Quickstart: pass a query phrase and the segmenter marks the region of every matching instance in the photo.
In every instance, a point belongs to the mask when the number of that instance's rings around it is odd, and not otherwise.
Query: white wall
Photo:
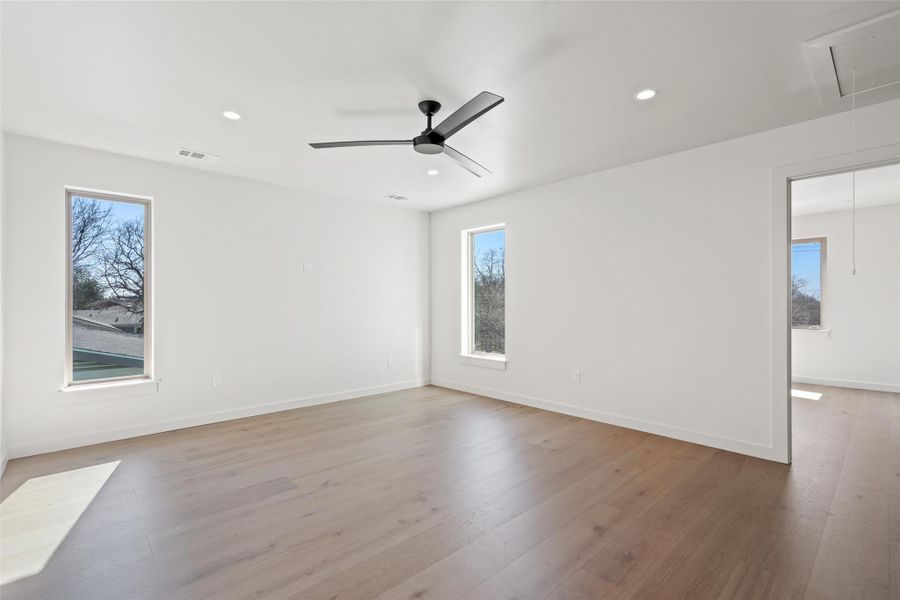
[[[428,376],[428,215],[405,209],[369,206],[257,182],[16,136],[6,135],[6,209],[3,227],[6,331],[5,424],[9,454],[17,456],[421,384]],[[163,380],[157,393],[154,385],[96,391],[63,392],[65,265],[65,185],[154,196],[154,215],[156,375]],[[224,387],[211,389],[211,375],[223,373]],[[312,264],[312,273],[302,275],[303,262]],[[386,368],[386,357],[393,356],[393,368]]]
[[[850,151],[850,118],[845,113],[434,213],[431,220],[432,328],[432,383],[553,409],[776,460],[787,460],[786,440],[774,440],[777,419],[786,417],[786,398],[773,398],[773,272],[773,171],[776,167]],[[500,222],[507,222],[507,371],[480,368],[460,362],[460,230]],[[856,150],[900,143],[900,100],[856,111]],[[571,382],[571,369],[582,369],[582,383]]]
[[[3,253],[5,198],[6,173],[5,164],[5,141],[4,136],[0,135],[0,474],[1,476],[7,464],[8,454],[5,430],[4,405],[5,368],[4,364],[5,360],[5,333],[4,324],[5,320],[4,285]]]
[[[794,238],[827,237],[823,301],[823,331],[797,329],[792,332],[792,370],[795,381],[900,392],[900,204],[857,209],[856,217],[856,275],[850,273],[850,211],[838,211],[792,217],[792,233]]]

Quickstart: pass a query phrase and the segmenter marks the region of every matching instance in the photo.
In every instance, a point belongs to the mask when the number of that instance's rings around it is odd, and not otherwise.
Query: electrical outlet
[[[388,368],[392,368],[393,366],[393,360],[391,356],[387,357],[386,362]]]
[[[572,381],[576,383],[581,383],[582,375],[581,370],[579,369],[573,369],[572,372]]]
[[[223,383],[222,380],[222,375],[220,374],[215,374],[212,378],[212,387],[215,388],[221,388]]]

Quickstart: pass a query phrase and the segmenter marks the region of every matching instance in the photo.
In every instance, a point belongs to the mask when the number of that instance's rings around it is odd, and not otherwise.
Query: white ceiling
[[[854,186],[854,175],[848,172],[799,180],[792,183],[791,198],[792,212],[793,216],[851,209]],[[864,207],[900,203],[900,163],[880,167],[858,170],[855,174],[855,198],[857,207]]]
[[[297,3],[229,2],[59,3],[3,1],[2,10],[2,128],[7,131],[374,202],[395,203],[383,197],[391,192],[411,198],[405,205],[430,211],[805,120],[846,109],[845,105],[822,106],[801,48],[802,42],[897,8],[900,2],[761,2]],[[312,150],[307,142],[367,138],[411,138],[425,126],[415,104],[431,97],[445,104],[441,118],[483,89],[503,95],[507,101],[455,136],[451,144],[495,172],[480,180],[442,156],[422,156],[403,146]],[[218,163],[207,163],[176,156],[178,146],[220,155]],[[657,100],[639,104],[631,96],[645,86],[661,90]],[[220,117],[224,109],[239,111],[245,118],[235,123]],[[428,168],[440,169],[438,177],[425,175]]]

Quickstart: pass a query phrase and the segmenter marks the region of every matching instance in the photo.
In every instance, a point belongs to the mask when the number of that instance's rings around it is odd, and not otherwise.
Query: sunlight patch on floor
[[[791,396],[795,398],[805,399],[817,401],[820,400],[823,395],[822,393],[807,391],[803,390],[791,389]]]
[[[8,583],[39,573],[45,566],[80,517],[117,467],[120,460],[102,464],[29,479],[0,504],[0,585]]]

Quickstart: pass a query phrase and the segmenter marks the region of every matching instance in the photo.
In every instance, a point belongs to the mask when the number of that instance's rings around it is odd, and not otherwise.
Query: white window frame
[[[152,197],[132,194],[69,186],[65,186],[66,218],[65,257],[66,289],[65,360],[64,389],[74,389],[95,387],[119,384],[131,384],[144,381],[153,381],[153,272]],[[144,207],[144,374],[75,381],[73,377],[73,281],[72,248],[72,196],[82,196],[100,200],[136,204]]]
[[[460,327],[461,335],[460,358],[463,363],[468,365],[505,370],[507,365],[507,354],[477,352],[473,350],[474,334],[474,314],[473,255],[474,235],[486,232],[504,230],[504,262],[506,261],[508,245],[508,231],[505,223],[491,225],[463,230],[461,234],[461,314]],[[506,313],[504,304],[504,331],[506,328]],[[504,272],[506,267],[504,263]]]
[[[827,254],[827,238],[824,236],[812,237],[792,239],[790,244],[792,257],[793,247],[796,244],[811,243],[820,243],[820,278],[819,282],[820,300],[820,321],[819,325],[809,326],[795,326],[791,321],[791,328],[795,331],[828,331],[825,326],[826,316],[825,309],[826,305],[825,301],[825,297]],[[791,275],[793,275],[793,264],[791,264]]]

